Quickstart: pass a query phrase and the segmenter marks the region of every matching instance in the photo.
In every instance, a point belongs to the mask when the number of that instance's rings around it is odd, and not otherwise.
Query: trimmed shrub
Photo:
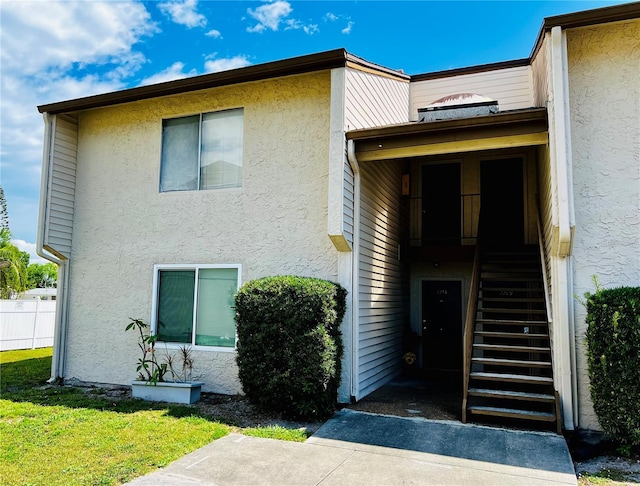
[[[280,413],[286,417],[309,419],[323,418],[331,414],[335,408],[343,348],[339,326],[345,313],[346,290],[337,284],[321,279],[290,276],[276,276],[247,282],[238,292],[235,299],[238,340],[237,359],[240,380],[246,395],[252,403],[265,410]]]
[[[636,446],[640,444],[640,287],[625,287],[610,289],[599,289],[596,281],[596,292],[592,294],[586,293],[587,325],[586,342],[587,346],[591,395],[595,411],[602,427],[607,434],[624,444]]]

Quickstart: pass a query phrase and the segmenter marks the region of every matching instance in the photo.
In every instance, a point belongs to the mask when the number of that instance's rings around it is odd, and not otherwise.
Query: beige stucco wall
[[[135,334],[123,332],[129,316],[151,321],[153,264],[169,263],[226,263],[243,265],[242,282],[269,275],[293,274],[337,279],[337,254],[327,235],[327,186],[329,146],[330,73],[322,72],[156,99],[81,113],[80,117],[76,204],[71,262],[69,327],[66,377],[92,382],[128,384],[135,376],[137,353]],[[162,118],[244,107],[244,159],[242,188],[204,191],[158,193]],[[195,374],[206,383],[204,390],[225,393],[240,393],[234,352],[196,351]]]
[[[573,159],[573,187],[575,206],[575,236],[573,252],[574,278],[574,292],[578,296],[595,289],[591,277],[596,275],[602,287],[633,286],[640,284],[640,20],[571,30],[567,32],[572,155]],[[574,305],[576,328],[576,347],[578,378],[579,424],[583,428],[599,428],[590,400],[584,337],[586,328],[584,307],[576,301]]]

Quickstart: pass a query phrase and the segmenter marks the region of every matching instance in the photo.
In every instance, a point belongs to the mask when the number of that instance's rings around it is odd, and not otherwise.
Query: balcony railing
[[[414,247],[425,246],[444,246],[475,245],[477,240],[480,208],[480,194],[462,194],[460,198],[460,213],[458,218],[459,226],[453,225],[449,228],[423,228],[423,224],[426,218],[426,211],[447,211],[446,208],[424,206],[424,199],[420,197],[407,198],[409,206],[409,223],[410,245]]]

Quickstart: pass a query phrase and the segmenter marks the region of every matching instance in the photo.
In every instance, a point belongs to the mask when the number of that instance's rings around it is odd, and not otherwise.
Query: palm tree
[[[27,273],[21,251],[14,245],[10,242],[11,234],[7,228],[0,229],[0,299],[8,299],[14,294],[20,293],[26,291],[27,281]]]

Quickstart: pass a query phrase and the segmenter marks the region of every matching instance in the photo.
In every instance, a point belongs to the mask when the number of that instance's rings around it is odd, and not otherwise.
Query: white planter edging
[[[159,382],[155,385],[146,381],[132,381],[132,394],[133,398],[139,398],[150,401],[156,401],[173,403],[190,404],[197,402],[200,398],[201,392],[201,388],[204,383],[200,382],[179,383],[175,382]]]

